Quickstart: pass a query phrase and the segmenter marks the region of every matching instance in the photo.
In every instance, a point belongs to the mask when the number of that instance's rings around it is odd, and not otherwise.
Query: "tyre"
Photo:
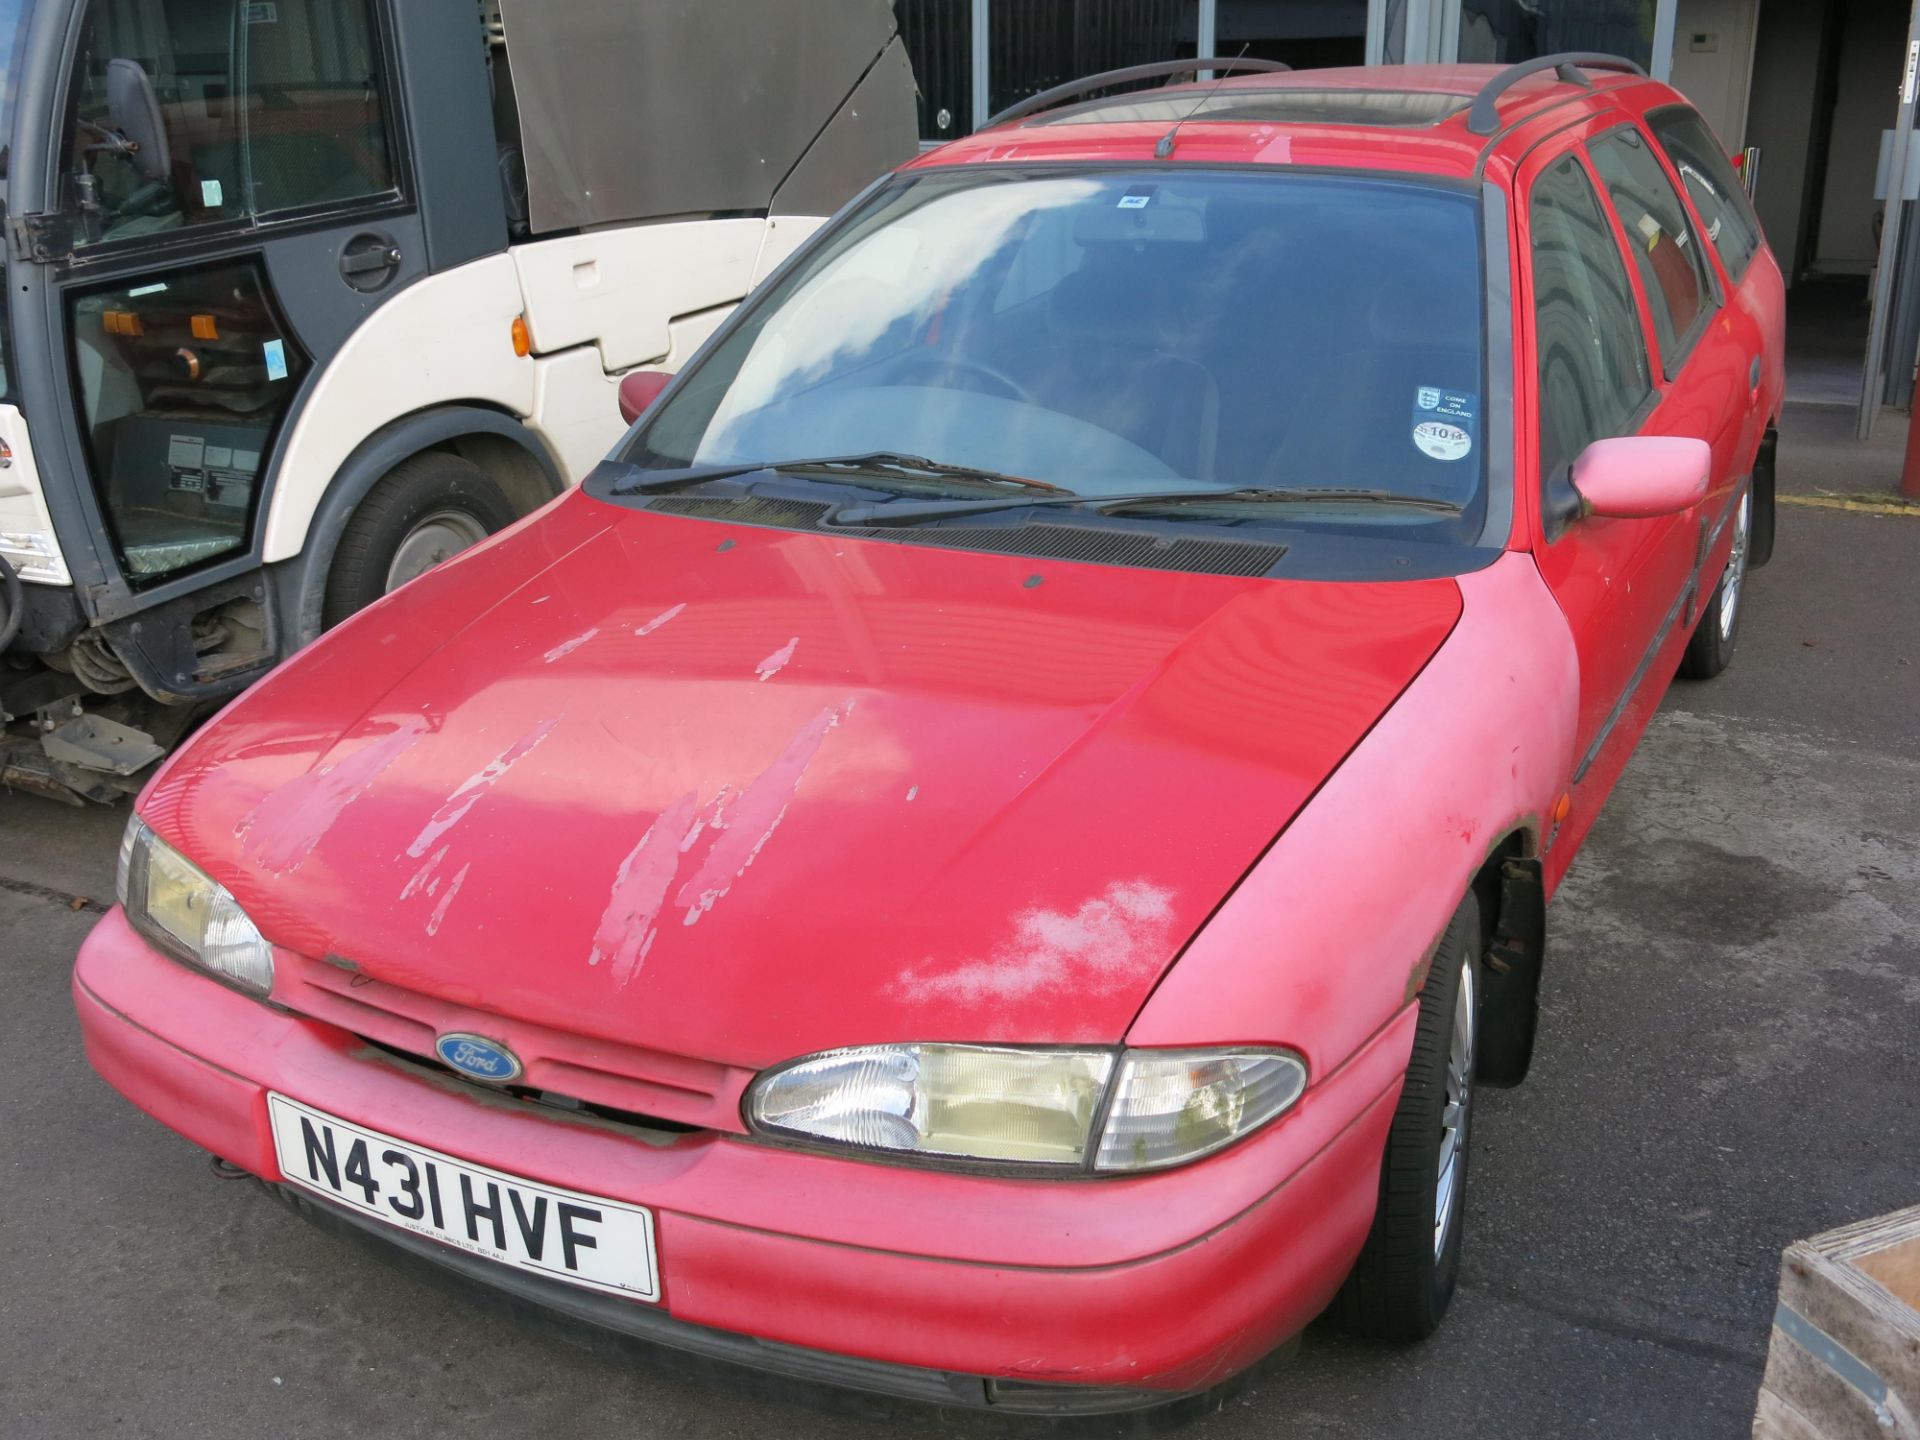
[[[1754,504],[1750,486],[1742,495],[1735,517],[1732,551],[1711,599],[1702,611],[1678,668],[1680,677],[1703,681],[1719,675],[1731,662],[1736,648],[1752,532]]]
[[[1454,1295],[1460,1264],[1475,1060],[1480,1030],[1481,932],[1477,899],[1469,893],[1449,924],[1421,991],[1414,1047],[1383,1159],[1378,1209],[1361,1254],[1329,1311],[1330,1320],[1351,1333],[1379,1341],[1408,1342],[1425,1338],[1437,1328]]]
[[[517,516],[498,484],[479,466],[446,452],[424,452],[399,463],[373,487],[354,512],[341,537],[328,577],[323,619],[328,628],[430,568],[511,523]]]

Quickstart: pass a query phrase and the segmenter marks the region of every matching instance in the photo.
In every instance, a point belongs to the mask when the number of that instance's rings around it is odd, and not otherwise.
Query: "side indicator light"
[[[511,338],[515,356],[524,357],[529,356],[531,349],[531,340],[530,331],[524,315],[514,317],[511,326]]]
[[[1550,824],[1542,850],[1550,850],[1557,839],[1572,809],[1571,794],[1567,791],[1556,801],[1550,813]]]

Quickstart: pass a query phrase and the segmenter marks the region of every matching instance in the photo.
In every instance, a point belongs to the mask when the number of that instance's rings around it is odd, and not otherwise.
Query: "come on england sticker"
[[[1478,410],[1478,396],[1470,393],[1449,391],[1438,387],[1421,386],[1416,389],[1412,434],[1413,443],[1425,455],[1436,460],[1450,462],[1465,458],[1472,451]]]

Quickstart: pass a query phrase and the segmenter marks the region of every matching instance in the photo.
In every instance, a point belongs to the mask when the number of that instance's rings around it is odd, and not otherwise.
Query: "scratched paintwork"
[[[614,1040],[708,1073],[706,1129],[661,1144],[632,1129],[581,1129],[367,1055],[349,1035],[187,974],[109,913],[83,952],[75,989],[93,1063],[172,1127],[271,1180],[277,1161],[258,1124],[264,1087],[295,1087],[375,1129],[437,1139],[479,1162],[655,1207],[673,1316],[747,1335],[919,1367],[1177,1390],[1234,1374],[1307,1323],[1339,1286],[1375,1217],[1382,1154],[1436,937],[1488,857],[1516,848],[1555,887],[1663,691],[1686,634],[1650,626],[1693,574],[1710,590],[1731,542],[1694,552],[1698,519],[1586,521],[1545,540],[1533,338],[1523,319],[1491,390],[1512,398],[1512,524],[1501,555],[1458,579],[1359,585],[1165,574],[669,518],[572,495],[357,616],[240,700],[168,763],[139,804],[147,821],[228,885],[273,942],[457,1014],[490,1013],[505,1037],[561,1032],[588,1052]],[[1286,1119],[1199,1163],[1152,1177],[1064,1184],[926,1171],[747,1143],[738,1102],[754,1070],[836,1044],[937,1040],[1290,1046],[1307,1060],[1311,1084]],[[1453,117],[1415,128],[1211,122],[1182,130],[1171,162],[1358,167],[1486,182],[1509,207],[1507,289],[1531,313],[1526,186],[1583,138],[1677,97],[1653,82],[1605,75],[1579,88],[1544,74],[1509,93],[1514,122],[1489,144]],[[1709,507],[1735,493],[1781,398],[1781,276],[1763,250],[1672,382],[1659,386],[1648,433],[1701,435],[1714,452]],[[912,162],[918,167],[1043,161],[1148,164],[1167,136],[1160,121],[989,130]],[[1471,95],[1491,70],[1440,66],[1395,72],[1409,89]],[[1377,89],[1378,70],[1226,82]],[[1576,785],[1573,767],[1596,735],[1598,758]]]
[[[625,510],[576,494],[555,507],[556,521],[594,534],[565,563],[496,600],[488,620],[450,637],[407,617],[465,582],[457,566],[388,601],[392,677],[361,718],[340,718],[333,689],[289,665],[253,706],[208,729],[167,779],[168,808],[239,816],[262,804],[248,756],[268,731],[301,733],[322,764],[404,724],[428,738],[400,752],[312,843],[293,908],[267,869],[233,845],[199,851],[281,945],[349,957],[378,978],[643,1045],[753,1066],[823,1047],[894,1037],[1115,1042],[1187,937],[1443,641],[1460,609],[1454,583],[1320,584],[1052,564],[1033,588],[1034,561],[753,529]],[[548,652],[592,630],[595,638],[548,664]],[[768,681],[757,671],[784,650],[790,660]],[[351,630],[318,651],[362,643]]]

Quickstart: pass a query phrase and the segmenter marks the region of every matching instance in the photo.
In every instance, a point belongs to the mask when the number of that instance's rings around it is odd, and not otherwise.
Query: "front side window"
[[[395,177],[370,0],[187,0],[162,6],[143,0],[90,0],[73,83],[63,169],[67,203],[76,219],[75,242],[83,245],[383,196],[395,190]]]
[[[1700,320],[1714,303],[1706,262],[1678,195],[1646,141],[1637,130],[1626,128],[1610,133],[1592,144],[1590,152],[1618,213],[1648,297],[1667,375],[1677,374]]]
[[[1651,391],[1647,357],[1630,280],[1613,231],[1584,168],[1571,154],[1546,170],[1535,183],[1529,204],[1535,347],[1538,360],[1540,475],[1543,483],[1596,439],[1624,433]]]
[[[221,263],[81,293],[71,300],[70,326],[92,470],[124,570],[135,581],[150,580],[243,550],[247,546],[263,461],[308,363],[269,304],[258,260]]]
[[[1483,300],[1478,206],[1470,193],[1396,179],[1195,170],[1173,172],[938,172],[899,180],[750,308],[640,435],[629,461],[656,470],[892,452],[1036,479],[1091,497],[1165,489],[1367,490],[1373,498],[1288,508],[1284,520],[1370,529],[1388,525],[1435,540],[1474,537],[1484,509]]]
[[[1656,112],[1649,119],[1652,129],[1684,183],[1696,211],[1729,276],[1738,282],[1763,241],[1759,219],[1729,160],[1702,117],[1690,108],[1678,106]]]

